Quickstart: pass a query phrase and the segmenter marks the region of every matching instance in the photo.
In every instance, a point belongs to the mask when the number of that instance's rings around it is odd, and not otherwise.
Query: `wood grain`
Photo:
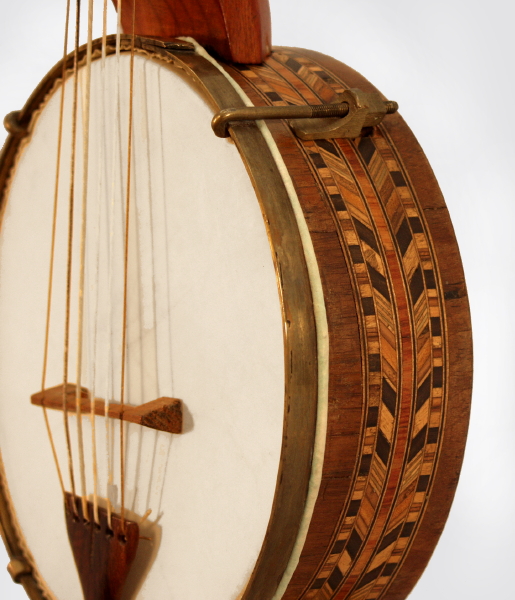
[[[350,493],[353,481],[357,475],[355,467],[361,452],[362,440],[359,433],[366,425],[368,396],[365,384],[362,360],[362,346],[364,342],[364,324],[356,308],[355,295],[347,263],[338,233],[335,229],[333,212],[315,175],[306,165],[306,158],[299,148],[299,143],[289,128],[282,121],[268,121],[268,125],[279,147],[289,173],[293,175],[293,182],[304,212],[312,238],[322,280],[328,321],[330,365],[328,399],[328,428],[321,486],[310,530],[314,533],[308,537],[303,552],[303,558],[295,572],[309,578],[312,567],[334,543],[334,526],[343,510],[351,504]],[[238,69],[229,69],[231,75],[235,77],[255,104],[263,104],[263,98],[242,77]],[[295,589],[296,594],[303,590],[292,582],[289,589]]]
[[[81,499],[68,493],[65,496],[65,515],[68,534],[84,595],[84,600],[119,600],[129,571],[135,557],[139,541],[139,527],[137,523],[120,517],[113,513],[109,525],[107,511],[102,508],[98,509],[99,522],[95,523],[93,516],[93,504],[87,502],[87,514],[83,513]]]
[[[176,398],[163,397],[137,406],[122,404],[109,402],[107,416],[115,419],[119,419],[169,433],[182,434],[182,402]],[[31,404],[57,410],[63,410],[63,385],[59,385],[31,395]],[[69,383],[66,389],[66,408],[71,414],[76,414],[76,385]],[[81,391],[80,411],[84,415],[90,415],[91,409],[90,392],[82,386]],[[94,402],[94,413],[99,416],[105,416],[105,400],[96,398]]]
[[[441,533],[455,489],[465,443],[471,388],[471,339],[467,298],[459,256],[450,221],[434,177],[413,136],[398,115],[385,118],[384,125],[356,140],[299,142],[284,123],[267,123],[292,177],[314,241],[323,233],[337,235],[354,294],[349,307],[359,325],[360,347],[354,347],[354,360],[362,362],[361,392],[339,407],[330,399],[329,419],[346,420],[346,407],[359,400],[365,419],[361,429],[353,423],[354,452],[345,455],[327,439],[324,473],[354,460],[350,486],[331,497],[323,484],[299,564],[283,599],[340,600],[402,599],[408,595],[426,564]],[[374,88],[353,70],[316,52],[279,48],[261,66],[228,68],[256,105],[329,103],[350,86],[373,92]],[[315,248],[324,281],[335,280],[343,265],[329,261],[329,248],[317,244]],[[328,319],[337,287],[325,285]],[[344,331],[331,327],[331,348],[343,340]],[[342,366],[331,360],[330,380],[343,376]],[[450,260],[443,266],[443,255]]]
[[[168,39],[180,36],[190,36],[225,60],[238,63],[260,64],[271,52],[271,29],[270,12],[268,0],[149,0],[144,3],[136,1],[135,31],[136,35]],[[132,32],[132,0],[126,0],[122,5],[122,29],[127,33]],[[117,7],[120,0],[112,0]]]
[[[435,470],[430,501],[399,572],[390,585],[384,598],[391,600],[402,600],[409,594],[422,573],[443,530],[454,496],[462,463],[469,421],[472,383],[472,338],[469,306],[463,269],[454,232],[447,207],[432,170],[415,136],[398,113],[384,120],[383,127],[398,155],[415,191],[427,224],[443,289],[449,375],[447,393],[449,401],[445,407],[445,422],[438,462]],[[352,69],[327,56],[311,51],[301,51],[345,81],[349,87],[359,87],[366,91],[376,91],[374,87],[362,76]]]

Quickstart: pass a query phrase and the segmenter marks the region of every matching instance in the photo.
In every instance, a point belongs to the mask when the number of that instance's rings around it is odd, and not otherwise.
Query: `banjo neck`
[[[149,0],[145,2],[135,2],[135,34],[145,37],[169,39],[179,36],[192,36],[203,46],[212,50],[223,59],[235,63],[261,64],[271,52],[271,27],[270,12],[268,0],[189,0],[185,3],[174,0]],[[132,2],[125,3],[127,10],[122,10],[121,21],[124,32],[132,32]],[[117,7],[120,0],[112,0]]]

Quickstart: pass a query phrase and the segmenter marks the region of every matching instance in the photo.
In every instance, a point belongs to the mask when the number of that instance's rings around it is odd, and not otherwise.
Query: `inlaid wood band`
[[[373,600],[405,598],[421,574],[441,533],[455,490],[465,442],[471,386],[471,339],[467,297],[459,256],[448,214],[434,177],[414,137],[398,115],[387,117],[382,126],[356,140],[329,140],[299,141],[284,123],[267,123],[290,170],[309,225],[323,276],[328,310],[332,355],[330,381],[329,427],[322,487],[304,551],[284,598]],[[278,48],[263,66],[228,68],[256,105],[315,104],[332,102],[349,86],[374,91],[370,84],[351,69],[318,53]],[[342,361],[336,349],[347,338],[340,319],[344,310],[358,327],[360,344],[346,350],[355,360]],[[348,275],[353,296],[333,297]],[[356,376],[355,365],[360,362],[360,374]]]

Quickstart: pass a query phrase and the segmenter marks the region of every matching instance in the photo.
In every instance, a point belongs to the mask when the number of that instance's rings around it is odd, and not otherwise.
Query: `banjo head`
[[[248,105],[330,104],[347,88],[373,89],[360,75],[334,60],[308,51],[279,48],[261,65],[237,66],[218,63],[197,46],[169,47],[138,37],[134,70],[132,145],[128,148],[131,63],[129,37],[122,36],[120,56],[111,37],[103,60],[100,40],[94,43],[89,127],[86,114],[85,49],[81,49],[75,163],[72,167],[73,72],[62,86],[62,64],[55,67],[38,87],[18,117],[27,134],[9,137],[0,160],[1,225],[0,234],[0,517],[6,544],[30,598],[83,598],[66,529],[62,494],[42,408],[31,403],[32,394],[63,384],[68,248],[72,248],[67,381],[85,387],[91,399],[138,406],[163,397],[182,401],[183,433],[173,434],[129,422],[120,427],[120,419],[67,412],[77,493],[83,479],[88,500],[121,512],[120,447],[124,446],[124,509],[128,518],[141,523],[138,551],[122,599],[301,600],[405,598],[424,569],[441,532],[454,494],[465,442],[471,386],[471,345],[467,298],[458,251],[445,205],[426,159],[398,114],[354,140],[298,140],[285,121],[233,125],[230,139],[215,138],[209,123],[218,109]],[[64,411],[46,409],[65,489],[71,488]],[[63,134],[59,170],[57,164],[61,102],[64,90]],[[52,230],[55,225],[55,253],[51,262]],[[122,353],[125,304],[126,354]],[[125,199],[130,189],[128,227]]]

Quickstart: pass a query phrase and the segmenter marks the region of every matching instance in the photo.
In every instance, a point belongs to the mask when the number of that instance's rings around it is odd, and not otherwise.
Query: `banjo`
[[[170,0],[127,1],[118,6],[119,34],[91,39],[93,4],[66,12],[74,48],[47,74],[23,108],[5,117],[9,135],[0,159],[0,520],[2,536],[11,559],[9,571],[31,599],[361,600],[406,598],[428,562],[449,512],[463,456],[471,391],[471,338],[467,296],[459,254],[445,203],[422,151],[392,102],[351,68],[317,52],[271,46],[269,10],[264,0],[175,3]],[[79,45],[80,19],[90,20],[87,44]]]

